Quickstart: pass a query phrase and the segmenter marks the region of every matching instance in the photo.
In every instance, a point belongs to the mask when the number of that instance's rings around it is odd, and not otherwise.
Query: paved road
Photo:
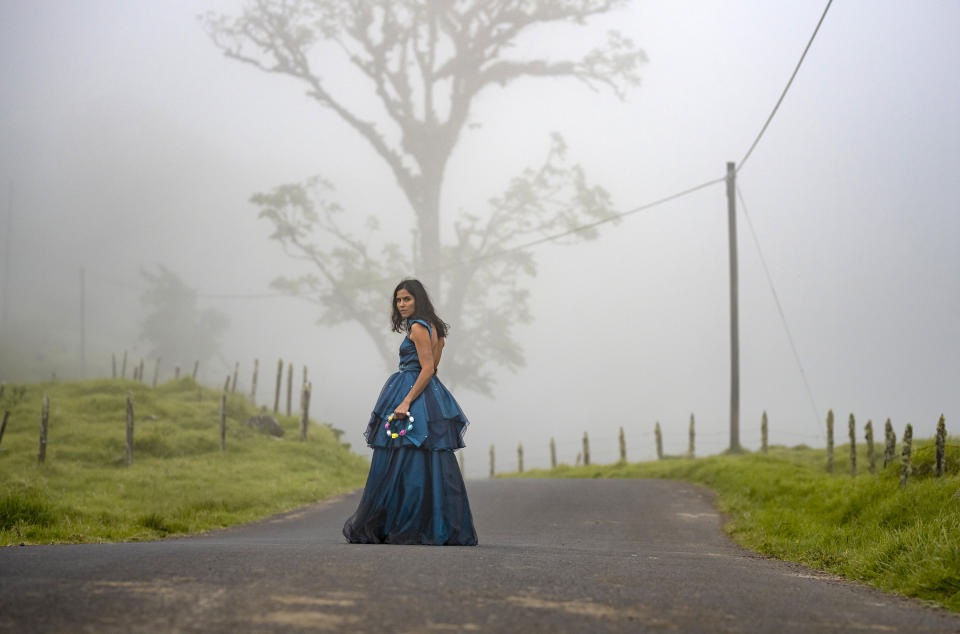
[[[474,548],[348,545],[340,537],[341,524],[358,503],[357,493],[266,521],[198,537],[145,543],[0,548],[0,632],[210,632],[258,631],[430,632],[804,632],[960,632],[960,617],[790,564],[759,558],[738,548],[720,531],[721,521],[706,490],[686,483],[654,480],[499,480],[467,482],[481,544]]]

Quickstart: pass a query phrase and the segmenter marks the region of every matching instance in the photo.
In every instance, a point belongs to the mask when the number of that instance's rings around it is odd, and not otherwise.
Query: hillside
[[[145,540],[176,534],[194,533],[253,520],[320,500],[362,486],[369,464],[338,441],[339,431],[326,424],[310,423],[306,442],[299,441],[299,417],[276,415],[285,433],[277,438],[243,424],[250,417],[260,413],[243,395],[227,395],[226,450],[220,448],[220,392],[200,386],[188,376],[153,388],[136,381],[116,379],[6,386],[0,411],[10,408],[11,414],[0,444],[0,544]],[[51,405],[45,462],[38,463],[42,395],[47,394]],[[133,462],[126,465],[126,396],[133,394],[135,424]]]
[[[622,478],[665,478],[685,480],[707,485],[718,493],[719,508],[730,518],[725,527],[733,539],[745,547],[771,557],[797,562],[891,591],[932,601],[960,613],[960,444],[956,438],[947,438],[945,474],[935,478],[933,466],[933,440],[914,441],[911,475],[905,487],[899,486],[900,445],[894,462],[883,470],[881,445],[877,474],[868,474],[866,453],[862,444],[858,449],[858,476],[850,477],[849,445],[837,446],[835,472],[827,474],[825,449],[773,447],[768,454],[724,455],[693,459],[673,459],[650,462],[578,467],[561,466],[551,470],[533,470],[505,477]]]

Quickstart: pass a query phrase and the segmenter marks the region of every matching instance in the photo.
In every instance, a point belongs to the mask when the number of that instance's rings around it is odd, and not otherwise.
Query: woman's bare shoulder
[[[412,339],[417,338],[430,338],[430,332],[428,328],[421,323],[417,322],[413,322],[410,327],[410,336]]]

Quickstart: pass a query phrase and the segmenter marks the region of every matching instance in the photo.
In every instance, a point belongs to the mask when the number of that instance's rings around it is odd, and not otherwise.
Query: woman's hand
[[[411,405],[410,401],[405,399],[394,410],[394,416],[397,418],[406,418],[409,414],[410,405]]]

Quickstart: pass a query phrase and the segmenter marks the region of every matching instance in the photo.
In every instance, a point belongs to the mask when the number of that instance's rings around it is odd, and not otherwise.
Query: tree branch
[[[309,274],[294,280],[281,278],[274,281],[273,286],[290,294],[302,296],[304,287],[320,294],[319,302],[328,309],[327,317],[338,321],[355,319],[373,340],[386,363],[391,364],[391,355],[385,344],[382,325],[383,284],[375,283],[387,276],[380,264],[369,256],[370,239],[360,240],[342,229],[333,216],[342,211],[342,207],[325,196],[334,189],[331,184],[315,176],[302,183],[282,185],[267,193],[257,193],[250,200],[261,208],[260,216],[272,222],[275,229],[270,238],[278,240],[286,251],[290,247],[315,267],[328,285],[325,290],[317,277]],[[318,230],[335,238],[341,246],[324,251],[306,239]],[[378,251],[386,254],[385,262],[403,264],[403,256],[398,245],[389,244]],[[375,223],[368,223],[371,233],[376,230]]]

